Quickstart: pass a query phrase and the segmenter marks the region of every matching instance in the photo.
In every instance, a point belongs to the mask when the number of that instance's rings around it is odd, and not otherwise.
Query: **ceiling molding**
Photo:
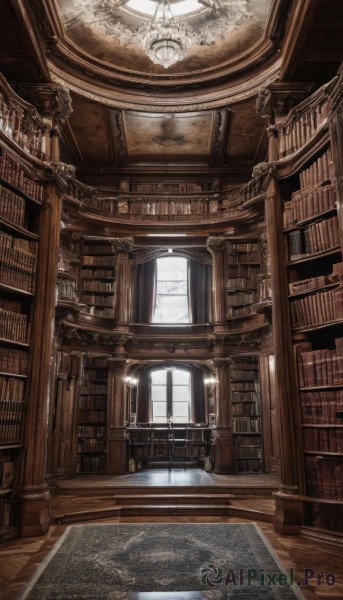
[[[281,62],[280,57],[254,77],[248,74],[245,79],[234,83],[230,86],[226,85],[223,89],[211,90],[204,90],[199,96],[200,100],[196,100],[194,93],[189,96],[174,96],[168,93],[163,95],[159,94],[136,92],[132,91],[129,93],[125,90],[113,90],[99,82],[96,84],[67,72],[60,67],[53,63],[49,64],[52,81],[67,87],[71,91],[86,99],[120,110],[131,110],[145,112],[178,113],[202,111],[228,107],[232,104],[236,104],[257,96],[259,89],[268,85],[278,79]]]

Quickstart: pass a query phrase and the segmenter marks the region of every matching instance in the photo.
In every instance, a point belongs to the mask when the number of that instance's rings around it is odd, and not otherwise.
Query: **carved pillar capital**
[[[110,241],[115,251],[119,254],[127,254],[131,252],[133,248],[134,242],[132,235],[127,237],[119,238],[110,238],[109,242]]]
[[[218,236],[211,236],[207,239],[206,244],[207,248],[211,253],[220,252],[224,250],[226,243],[226,241],[224,237]]]
[[[56,123],[63,124],[66,118],[70,116],[72,112],[72,102],[69,90],[65,87],[52,83],[42,84],[35,85],[21,85],[19,91],[22,96],[29,102],[35,106],[41,115],[53,117]]]

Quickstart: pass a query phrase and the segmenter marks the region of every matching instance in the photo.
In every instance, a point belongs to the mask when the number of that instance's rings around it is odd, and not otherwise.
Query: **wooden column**
[[[53,331],[59,241],[61,210],[61,197],[56,193],[55,184],[51,183],[47,186],[46,197],[42,210],[40,225],[40,237],[36,295],[32,327],[30,377],[28,381],[27,411],[25,422],[24,453],[24,469],[23,486],[21,496],[21,511],[20,528],[22,536],[40,535],[47,531],[49,524],[49,513],[48,509],[50,494],[45,478],[46,470],[47,421],[48,417],[47,410],[49,399],[49,380]]]
[[[57,272],[62,204],[61,194],[57,190],[55,183],[51,182],[45,187],[45,198],[41,210],[39,230],[39,248],[36,289],[31,339],[29,375],[26,400],[27,406],[25,421],[23,472],[23,485],[21,491],[20,532],[22,536],[40,535],[46,532],[49,526],[49,504],[50,494],[46,479],[47,442],[48,432],[48,407],[50,403],[50,370],[52,366],[52,345],[54,329]],[[68,90],[57,85],[48,83],[22,87],[22,92],[29,101],[36,106],[46,126],[46,138],[43,142],[45,159],[54,163],[59,162],[59,151],[58,136],[66,119],[72,113],[71,100]]]
[[[116,272],[116,318],[118,325],[128,325],[130,321],[131,299],[131,291],[132,287],[131,278],[131,266],[129,260],[129,253],[133,247],[133,237],[127,237],[125,238],[116,238],[112,239],[112,243],[117,253]]]
[[[124,423],[127,419],[126,408],[126,385],[125,380],[126,360],[119,360],[111,359],[110,363],[108,389],[108,428],[107,451],[107,473],[114,474],[122,474],[127,472],[126,440]]]
[[[231,420],[230,385],[229,374],[229,359],[217,359],[213,361],[217,371],[218,382],[217,387],[217,423],[215,445],[215,458],[214,471],[217,473],[232,473],[234,469],[233,460],[233,440]]]
[[[275,360],[275,384],[278,401],[277,411],[280,452],[280,490],[276,495],[277,510],[274,525],[275,529],[283,533],[297,533],[301,522],[301,502],[289,496],[299,493],[299,473],[302,461],[301,448],[301,443],[297,435],[298,422],[297,415],[297,391],[295,365],[293,359],[291,329],[288,300],[288,290],[287,271],[284,248],[284,239],[282,225],[282,206],[279,189],[275,178],[270,174],[267,179],[265,186],[266,190],[265,213],[271,260],[271,276],[273,311],[273,341]]]
[[[226,303],[225,299],[227,275],[225,271],[226,259],[225,253],[226,251],[226,245],[224,237],[210,236],[207,240],[207,248],[212,256],[212,309],[214,326],[222,327],[226,320]]]

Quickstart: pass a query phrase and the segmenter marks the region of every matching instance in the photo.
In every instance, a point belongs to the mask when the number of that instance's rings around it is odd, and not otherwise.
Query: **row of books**
[[[259,382],[257,381],[243,381],[239,382],[231,382],[231,388],[232,392],[239,392],[252,391],[259,392],[260,388]],[[234,371],[236,370],[231,368],[231,373],[236,372]]]
[[[342,417],[337,417],[337,412],[343,413],[343,390],[333,390],[331,391],[301,392],[300,396],[301,398],[303,424],[343,424],[343,420]]]
[[[21,197],[12,191],[0,185],[0,217],[19,227],[24,227],[25,223],[25,200]]]
[[[228,245],[228,249],[229,255],[233,254],[258,253],[259,249],[259,245],[257,243],[253,242],[239,242],[235,243],[231,241]]]
[[[80,388],[80,393],[81,395],[102,394],[106,395],[107,391],[107,386],[103,384],[99,383],[94,383],[87,382],[89,383],[83,383]]]
[[[258,417],[238,416],[234,416],[233,419],[233,433],[243,433],[248,432],[246,433],[261,432],[261,418],[257,416]]]
[[[2,231],[0,231],[0,247],[3,253],[5,248],[15,249],[33,255],[37,255],[38,247],[38,243],[34,241],[25,239],[20,237],[16,237]]]
[[[5,285],[19,289],[30,293],[34,293],[36,285],[36,279],[37,259],[34,255],[7,247],[4,249],[0,247],[0,251],[5,250],[2,254],[0,260],[0,282]]]
[[[100,453],[105,452],[106,448],[106,444],[105,440],[100,440],[92,438],[88,438],[90,439],[79,440],[77,450],[78,454],[90,452],[89,453],[95,452],[93,453]]]
[[[339,229],[337,215],[328,219],[324,219],[309,226],[303,229],[297,229],[288,233],[289,257],[290,261],[298,260],[306,256],[313,255],[329,249],[337,248],[340,244]]]
[[[113,269],[97,269],[99,268],[93,269],[83,268],[82,272],[82,276],[84,280],[86,278],[103,279],[113,279]]]
[[[297,364],[298,368],[299,384],[301,388],[307,387],[318,386],[343,385],[343,338],[336,338],[335,343],[335,349],[323,349],[313,350],[310,343],[300,346],[297,353]]]
[[[108,359],[110,355],[106,356],[108,357],[94,356],[86,357],[84,360],[84,364],[83,366],[85,370],[88,369],[94,368],[107,369],[108,367]],[[90,378],[92,377],[91,375]]]
[[[327,104],[318,104],[313,106],[309,109],[296,115],[296,117],[291,119],[286,125],[282,125],[279,129],[278,137],[279,143],[279,158],[281,158],[300,149],[314,136],[320,125],[327,117]]]
[[[21,375],[27,375],[28,365],[28,354],[26,351],[3,348],[0,348],[0,366],[1,372],[6,373]]]
[[[35,181],[28,177],[26,175],[18,162],[11,157],[8,153],[2,150],[0,157],[0,178],[1,178],[14,186],[32,198],[41,202],[44,200],[44,187],[43,183]]]
[[[290,307],[292,327],[296,328],[322,324],[332,322],[341,318],[343,314],[343,288],[339,288],[335,290],[329,290],[308,295],[300,299],[290,301]]]
[[[20,441],[23,406],[23,401],[0,400],[0,444],[12,443],[16,443]]]
[[[114,307],[108,308],[101,308],[91,305],[86,305],[82,307],[82,312],[89,315],[98,317],[109,318],[113,318],[114,316]]]
[[[98,254],[100,255],[92,254],[94,255],[83,255],[82,260],[84,265],[88,267],[89,266],[98,266],[115,267],[114,260],[115,259],[111,256],[105,255]]]
[[[106,436],[106,427],[102,425],[79,425],[78,430],[78,437],[85,438],[105,438]]]
[[[79,423],[87,424],[90,423],[94,424],[99,423],[103,423],[106,419],[106,411],[102,410],[90,410],[86,409],[88,410],[80,410],[79,417]]]
[[[247,316],[249,316],[256,313],[255,306],[255,304],[245,306],[241,307],[232,307],[228,309],[227,316],[228,319],[233,318],[241,318]]]
[[[241,306],[247,304],[251,304],[256,301],[256,293],[250,292],[241,292],[239,291],[235,294],[229,294],[227,298],[227,304],[228,308],[233,307]]]
[[[228,258],[228,264],[231,265],[244,264],[255,263],[259,263],[260,261],[260,256],[258,252],[250,252],[238,254],[234,253],[231,254],[229,249]]]
[[[240,403],[233,403],[232,406],[232,415],[235,416],[260,416],[260,406],[258,402],[244,402]]]
[[[255,290],[256,288],[256,282],[254,278],[250,277],[236,277],[234,278],[228,278],[227,281],[227,288],[228,292],[239,290]]]
[[[81,302],[87,304],[89,304],[96,307],[112,307],[113,309],[113,297],[111,296],[100,296],[89,293],[83,293],[81,298]]]
[[[114,290],[114,285],[112,282],[104,281],[97,279],[88,279],[83,281],[83,292],[91,292],[95,291],[104,292],[109,292],[114,293],[115,289]]]
[[[307,168],[303,170],[299,173],[300,187],[301,189],[305,189],[313,186],[320,185],[327,182],[332,180],[332,169],[333,165],[331,148],[327,148],[329,149]]]
[[[177,193],[197,193],[202,192],[202,185],[193,183],[191,184],[184,184],[154,183],[137,183],[135,191],[137,193]]]
[[[343,460],[339,457],[305,456],[305,469],[307,481],[308,493],[310,496],[327,499],[343,499]]]
[[[95,244],[88,244],[85,242],[83,246],[83,250],[84,258],[94,257],[96,258],[100,255],[111,255],[115,254],[113,247],[111,243],[106,241],[102,242],[99,241]]]
[[[107,406],[107,399],[103,397],[99,396],[101,397],[85,396],[84,395],[80,397],[79,408],[82,410],[94,410],[98,409],[102,410],[102,409],[106,410]]]
[[[29,325],[27,315],[23,314],[15,313],[8,311],[0,307],[0,338],[2,338],[21,343],[27,343],[29,338]]]
[[[311,451],[325,452],[342,453],[342,460],[343,458],[343,429],[323,428],[304,428],[303,434],[304,446],[304,450]]]
[[[105,384],[107,381],[107,369],[104,367],[94,368],[90,367],[86,367],[86,372],[85,370],[84,376],[87,381],[96,380],[102,380]]]
[[[307,220],[327,211],[332,210],[336,208],[336,201],[337,197],[335,185],[327,185],[323,187],[309,188],[298,190],[292,193],[291,199],[292,200],[284,203],[284,227],[286,228],[294,224]]]
[[[320,275],[306,279],[289,283],[289,290],[290,294],[294,294],[309,290],[313,290],[326,285],[339,282],[343,279],[343,262],[333,264],[333,269],[331,274],[325,275]]]
[[[254,402],[258,400],[259,396],[259,395],[258,391],[246,390],[248,391],[234,391],[233,386],[238,384],[232,384],[231,389],[232,387],[232,401],[235,402]]]
[[[0,376],[0,401],[4,400],[11,400],[22,401],[24,397],[25,380],[12,377],[8,377]]]
[[[77,460],[76,471],[78,473],[86,472],[97,473],[101,473],[105,472],[106,464],[106,458],[104,454],[99,456],[78,456]]]
[[[260,274],[260,267],[256,264],[249,264],[249,262],[245,262],[239,261],[236,255],[235,261],[228,265],[227,270],[227,274],[228,278],[244,278],[253,279]]]

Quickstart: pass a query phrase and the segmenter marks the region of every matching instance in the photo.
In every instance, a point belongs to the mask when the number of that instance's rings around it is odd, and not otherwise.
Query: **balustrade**
[[[0,74],[0,128],[5,134],[22,148],[27,153],[41,160],[47,160],[46,149],[46,137],[48,133],[48,127],[44,122],[34,107],[17,96],[8,85],[4,78]]]

